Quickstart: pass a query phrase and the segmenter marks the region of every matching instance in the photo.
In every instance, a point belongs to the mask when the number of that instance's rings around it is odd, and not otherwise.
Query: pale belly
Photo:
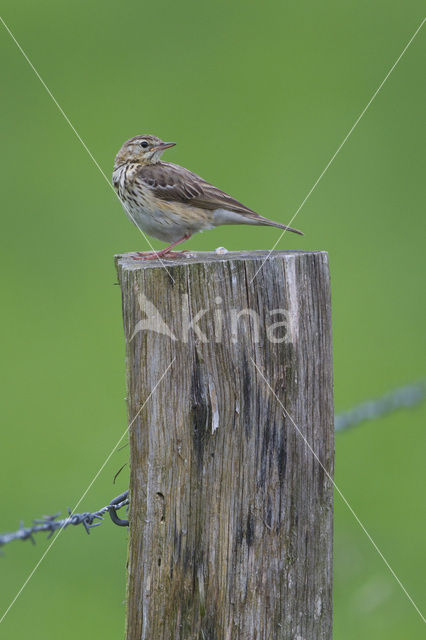
[[[144,207],[138,206],[129,202],[123,203],[123,206],[128,217],[139,229],[148,235],[156,238],[162,241],[170,243],[174,242],[186,235],[191,235],[201,230],[213,228],[212,219],[212,214],[208,215],[196,209],[186,207],[184,212],[180,211],[182,206],[178,203],[159,207]]]
[[[162,201],[153,198],[148,191],[142,193],[139,189],[136,193],[126,180],[126,175],[124,171],[118,171],[113,173],[113,183],[127,216],[139,229],[148,235],[168,243],[174,242],[186,235],[191,235],[201,230],[213,228],[213,212],[189,206],[183,203]]]

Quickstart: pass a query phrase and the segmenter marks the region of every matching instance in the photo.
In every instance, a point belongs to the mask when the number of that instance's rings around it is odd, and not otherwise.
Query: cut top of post
[[[305,251],[301,250],[281,251],[253,250],[255,251],[230,251],[225,253],[207,252],[189,252],[179,257],[171,259],[164,257],[160,259],[151,260],[135,259],[135,253],[129,253],[119,254],[115,256],[116,263],[117,267],[126,270],[136,270],[150,268],[166,268],[192,264],[233,261],[241,260],[248,261],[259,261],[259,267],[266,261],[278,258],[284,259],[293,257],[320,254],[327,256],[327,252],[323,251]]]

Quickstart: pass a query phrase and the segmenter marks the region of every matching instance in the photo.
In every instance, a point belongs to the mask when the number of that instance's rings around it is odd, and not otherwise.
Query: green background
[[[267,217],[287,223],[422,20],[422,2],[289,2],[267,1],[199,2],[23,1],[3,3],[3,17],[109,178],[115,153],[125,139],[140,133],[152,133],[179,143],[165,158],[193,169]],[[0,464],[2,507],[0,531],[14,530],[20,521],[73,507],[126,427],[124,353],[119,290],[113,265],[113,253],[148,249],[138,230],[129,223],[113,193],[4,28],[0,40],[3,69],[1,110],[2,161],[1,290],[1,406],[2,430]],[[423,210],[425,195],[423,126],[425,25],[293,223],[306,237],[284,235],[278,249],[326,249],[330,255],[333,295],[336,411],[423,376]],[[358,427],[336,437],[336,482],[419,607],[424,604],[424,406]],[[119,638],[123,636],[127,531],[106,522],[88,537],[81,528],[63,532],[1,625],[1,638]],[[334,637],[339,640],[421,638],[424,631],[421,619],[341,499],[336,494],[335,535]],[[0,560],[0,617],[48,546],[41,535],[37,545],[13,543]],[[185,247],[209,251],[222,244],[230,250],[271,248],[281,232],[266,228],[223,227],[194,237]],[[116,452],[80,506],[81,511],[98,508],[127,487],[127,468],[113,485],[113,475],[129,456],[126,449]]]

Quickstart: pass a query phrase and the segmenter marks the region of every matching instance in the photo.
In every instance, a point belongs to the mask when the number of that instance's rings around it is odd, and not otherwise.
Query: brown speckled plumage
[[[143,231],[149,235],[170,243],[174,246],[190,237],[195,232],[225,224],[242,224],[272,226],[302,234],[301,232],[261,216],[199,176],[181,166],[160,160],[161,154],[175,143],[166,143],[152,135],[136,136],[125,142],[115,158],[113,174],[113,185],[129,218]],[[157,255],[172,255],[169,247],[153,255],[139,254],[143,257],[153,257]]]

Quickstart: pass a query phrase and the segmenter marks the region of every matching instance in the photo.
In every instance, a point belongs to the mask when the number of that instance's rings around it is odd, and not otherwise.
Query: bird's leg
[[[184,251],[174,252],[170,249],[187,240],[192,236],[188,233],[181,238],[171,244],[167,247],[157,252],[137,252],[133,259],[138,260],[153,260],[159,258],[173,258],[181,256],[186,252]]]

